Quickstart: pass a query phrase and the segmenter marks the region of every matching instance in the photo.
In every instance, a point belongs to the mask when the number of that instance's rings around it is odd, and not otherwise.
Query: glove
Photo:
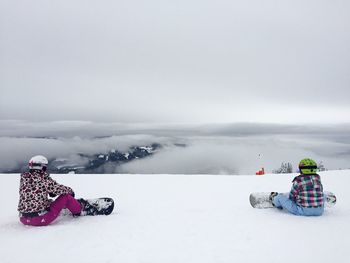
[[[52,193],[49,193],[49,196],[52,198],[56,197],[56,194]]]
[[[75,193],[73,191],[69,194],[73,197],[75,197]]]

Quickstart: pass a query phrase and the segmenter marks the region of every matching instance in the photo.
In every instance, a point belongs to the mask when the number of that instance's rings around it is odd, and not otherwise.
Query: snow
[[[350,185],[350,170],[321,172],[321,175],[325,189],[334,192],[338,198],[336,206],[326,210],[322,217],[298,217],[276,209],[253,209],[249,203],[249,192],[263,192],[272,191],[287,192],[291,185],[291,181],[295,174],[255,176],[181,175],[81,175],[77,174],[51,175],[54,179],[73,188],[77,196],[89,198],[108,196],[115,198],[116,210],[111,216],[84,217],[74,218],[68,216],[62,216],[52,225],[45,227],[31,227],[22,225],[18,220],[17,211],[19,174],[0,174],[0,197],[3,202],[0,217],[0,263],[34,262],[38,263],[79,262],[138,263],[142,262],[157,263],[181,262],[185,263],[280,262],[286,263],[291,262],[349,262],[350,256],[350,197],[348,189]]]
[[[144,150],[148,152],[148,153],[152,153],[155,152],[152,147],[148,146],[147,146],[138,147],[142,150]]]

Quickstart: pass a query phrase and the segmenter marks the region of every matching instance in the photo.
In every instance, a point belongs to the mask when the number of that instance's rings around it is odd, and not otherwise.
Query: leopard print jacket
[[[59,184],[54,180],[50,177],[48,173],[41,171],[33,170],[30,172],[26,172],[21,174],[19,193],[19,198],[18,211],[21,213],[27,213],[40,212],[45,210],[49,207],[51,202],[48,196],[49,193],[58,196],[64,194],[73,194],[73,190],[69,187]]]

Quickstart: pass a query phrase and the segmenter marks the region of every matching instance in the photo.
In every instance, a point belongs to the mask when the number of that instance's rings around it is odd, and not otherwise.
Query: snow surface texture
[[[276,209],[253,209],[249,203],[249,193],[254,192],[263,192],[272,191],[287,192],[291,185],[291,181],[295,174],[288,174],[257,176],[146,175],[52,175],[54,179],[73,188],[77,197],[91,198],[109,196],[115,199],[115,211],[109,216],[84,217],[74,218],[67,216],[62,216],[49,227],[30,227],[22,225],[18,220],[17,211],[19,175],[0,175],[0,196],[2,203],[0,218],[0,263],[18,263],[31,262],[40,263],[85,262],[106,262],[127,263],[131,262],[168,263],[176,262],[187,263],[278,262],[327,262],[348,263],[350,258],[349,246],[350,242],[350,170],[344,171],[331,171],[320,173],[325,189],[332,191],[337,195],[337,205],[326,210],[322,217],[298,217]]]

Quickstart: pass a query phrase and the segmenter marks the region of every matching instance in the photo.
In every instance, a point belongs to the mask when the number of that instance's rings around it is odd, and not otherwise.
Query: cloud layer
[[[125,152],[132,146],[140,146],[158,143],[164,146],[160,151],[151,157],[129,163],[116,167],[101,167],[101,172],[128,173],[215,174],[250,174],[262,167],[269,171],[279,168],[282,162],[291,162],[295,168],[300,159],[310,157],[323,162],[327,169],[349,168],[350,154],[350,125],[326,126],[308,126],[261,124],[246,123],[227,125],[184,126],[144,125],[106,124],[88,122],[59,122],[33,123],[17,121],[1,121],[0,138],[0,167],[2,171],[10,170],[21,164],[25,163],[32,155],[43,154],[50,159],[59,158],[69,159],[71,163],[83,165],[86,160],[80,157],[80,153],[89,155],[102,153],[106,153],[113,149]],[[177,145],[186,145],[186,147],[174,146]]]
[[[350,20],[349,16],[350,2],[344,1],[339,4],[328,1],[310,0],[306,2],[300,0],[290,1],[260,0],[242,1],[220,0],[216,1],[180,0],[174,2],[154,0],[144,1],[104,1],[100,3],[91,0],[59,1],[53,5],[43,0],[28,1],[1,1],[0,6],[0,88],[0,119],[23,119],[31,121],[80,120],[127,122],[175,122],[200,123],[250,121],[254,122],[315,123],[350,121],[349,106]]]

